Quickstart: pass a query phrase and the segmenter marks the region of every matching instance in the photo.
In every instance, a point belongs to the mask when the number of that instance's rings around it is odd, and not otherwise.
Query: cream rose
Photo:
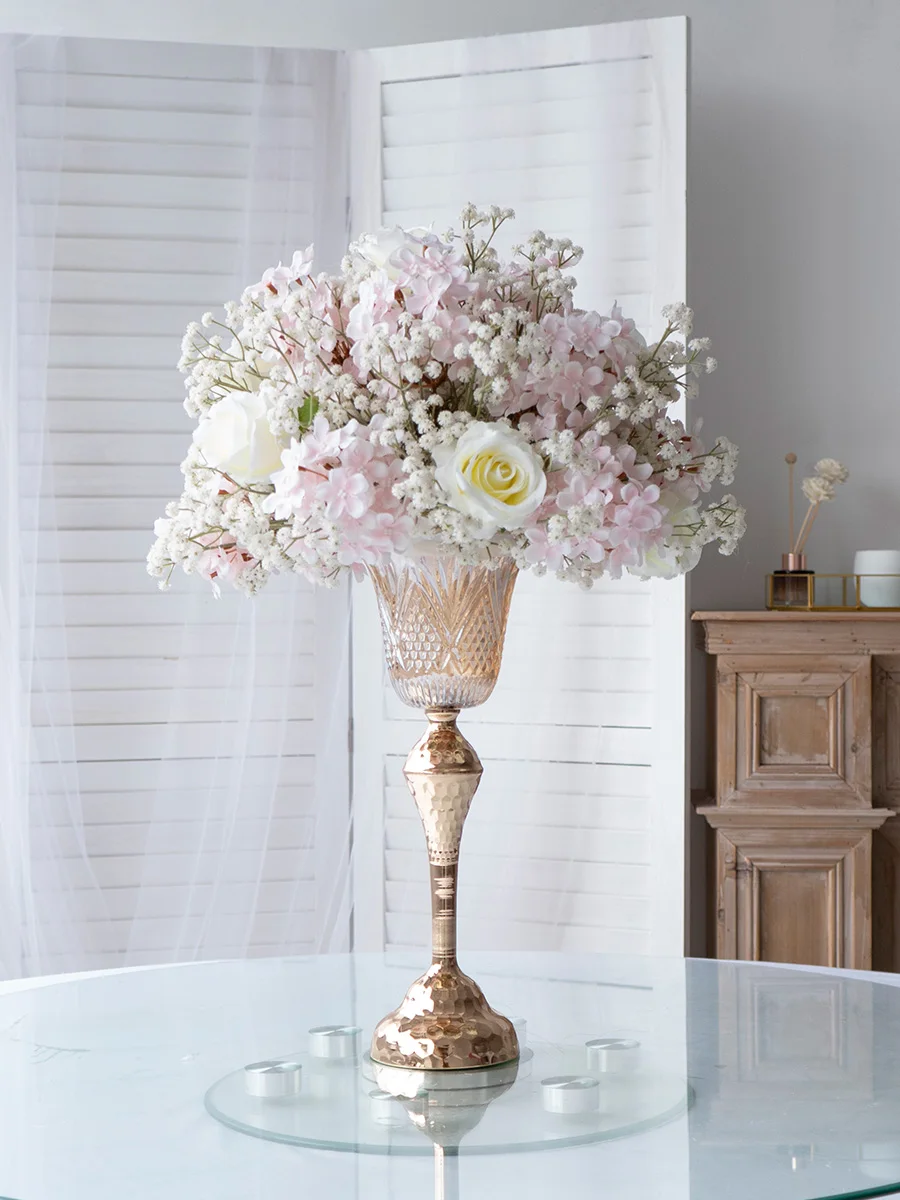
[[[423,238],[427,237],[431,231],[421,227],[405,230],[399,226],[391,228],[383,228],[374,233],[367,234],[356,244],[356,253],[375,268],[384,271],[391,280],[397,279],[402,272],[390,260],[397,251],[407,248],[420,252]]]
[[[257,393],[234,392],[218,402],[202,417],[193,437],[194,444],[198,447],[208,465],[224,472],[241,485],[268,480],[270,475],[281,468],[281,446],[270,430],[266,403]]]
[[[480,537],[489,538],[499,529],[515,529],[521,527],[540,505],[544,497],[547,483],[542,460],[523,435],[499,423],[472,422],[454,448],[440,447],[433,452],[437,464],[436,479],[445,492],[449,506],[481,522]]]

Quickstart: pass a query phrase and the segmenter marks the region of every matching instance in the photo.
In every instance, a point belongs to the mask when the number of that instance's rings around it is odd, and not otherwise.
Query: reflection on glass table
[[[249,1065],[224,1077],[210,1088],[205,1099],[207,1111],[225,1125],[249,1135],[293,1145],[366,1154],[429,1155],[432,1143],[466,1154],[521,1152],[589,1144],[636,1133],[671,1121],[685,1110],[689,1093],[684,1076],[637,1058],[625,1069],[611,1062],[608,1050],[602,1063],[591,1046],[539,1045],[534,1051],[520,1040],[521,1054],[518,1062],[474,1070],[427,1071],[378,1065],[356,1047],[343,1058],[323,1058],[314,1051]],[[636,1040],[605,1039],[615,1046],[640,1048]]]
[[[685,1078],[641,1062],[641,1044],[634,1039],[589,1039],[584,1046],[539,1045],[535,1052],[527,1045],[526,1022],[518,1021],[519,1061],[487,1068],[442,1071],[399,1068],[373,1062],[360,1046],[360,1028],[343,1026],[319,1027],[310,1030],[308,1053],[251,1064],[215,1083],[206,1096],[207,1111],[222,1123],[244,1134],[293,1145],[363,1154],[434,1155],[436,1200],[451,1200],[458,1195],[460,1153],[513,1153],[585,1145],[633,1134],[666,1123],[685,1111],[688,1094]]]
[[[491,1001],[518,1015],[526,1050],[517,1066],[469,1073],[424,1073],[378,1068],[364,1054],[370,1029],[414,963],[410,957],[333,957],[192,965],[94,977],[0,994],[0,1196],[14,1200],[146,1200],[240,1200],[284,1194],[359,1200],[564,1196],[569,1200],[751,1200],[807,1200],[884,1195],[900,1190],[900,989],[878,978],[750,964],[535,954],[467,955]]]

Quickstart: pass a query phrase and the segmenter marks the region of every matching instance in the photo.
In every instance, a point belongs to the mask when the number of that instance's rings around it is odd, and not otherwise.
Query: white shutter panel
[[[154,520],[181,491],[180,464],[193,427],[180,406],[184,388],[174,366],[186,322],[238,295],[253,272],[313,240],[316,86],[322,56],[273,57],[263,92],[253,49],[92,41],[66,42],[65,95],[52,96],[57,79],[23,68],[18,77],[19,162],[40,235],[54,240],[45,458],[53,463],[45,478],[39,535],[32,715],[37,769],[31,797],[36,887],[74,891],[72,900],[93,965],[184,956],[311,949],[321,941],[332,884],[327,863],[315,868],[316,841],[326,840],[315,811],[316,750],[324,741],[312,699],[317,678],[335,678],[332,634],[340,622],[341,599],[323,602],[296,580],[275,580],[254,606],[235,594],[215,600],[201,580],[178,578],[170,594],[159,593],[144,568]],[[295,170],[278,181],[293,197],[289,218],[256,210],[268,163],[257,158],[264,120],[264,153],[279,153]],[[329,798],[340,824],[341,786]],[[78,837],[78,804],[84,820],[84,843]]]
[[[603,581],[587,595],[557,581],[524,575],[516,585],[501,681],[487,705],[464,713],[460,724],[485,763],[485,776],[466,825],[461,864],[461,944],[466,947],[682,953],[683,861],[685,801],[685,585]],[[518,220],[503,232],[504,249],[536,227],[584,245],[577,302],[603,310],[618,299],[645,331],[657,328],[660,307],[684,295],[685,21],[677,19],[375,51],[355,56],[353,232],[385,224],[449,226],[465,201],[515,207]],[[356,730],[355,815],[356,937],[363,948],[420,946],[430,936],[427,867],[422,829],[401,775],[406,754],[423,729],[422,719],[395,698],[379,670],[375,605],[366,584],[354,596]]]

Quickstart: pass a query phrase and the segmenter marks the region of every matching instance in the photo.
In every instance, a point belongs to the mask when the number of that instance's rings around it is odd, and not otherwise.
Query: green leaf
[[[302,431],[306,431],[312,423],[320,406],[317,397],[312,394],[308,394],[303,403],[297,410],[297,419]]]

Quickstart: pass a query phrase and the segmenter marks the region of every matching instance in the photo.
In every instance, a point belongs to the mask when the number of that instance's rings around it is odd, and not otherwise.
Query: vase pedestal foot
[[[380,1022],[375,1031],[371,1049],[371,1059],[382,1065],[426,1070],[441,1069],[470,1069],[504,1064],[516,1060],[520,1051],[512,1022],[492,1009],[477,984],[462,972],[456,964],[435,962],[426,973],[412,984],[400,1006]]]

